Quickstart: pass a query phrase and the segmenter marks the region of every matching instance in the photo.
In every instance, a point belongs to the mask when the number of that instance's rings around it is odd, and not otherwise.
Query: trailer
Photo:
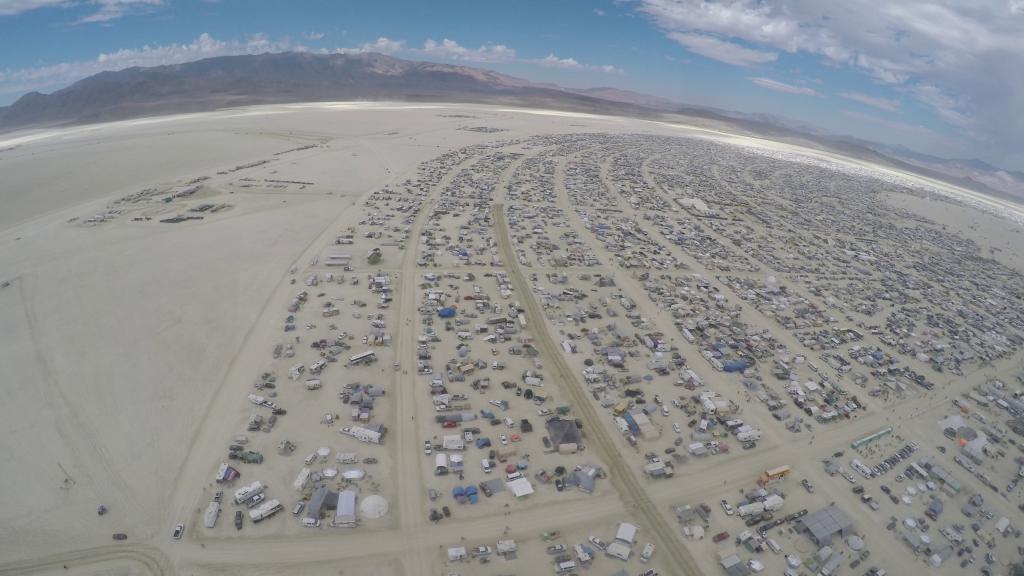
[[[370,350],[365,352],[351,356],[349,361],[349,365],[353,365],[368,364],[376,361],[376,355],[374,351]]]
[[[250,518],[254,523],[258,523],[274,515],[282,510],[283,508],[280,502],[276,499],[271,500],[266,502],[249,512]]]
[[[448,458],[447,454],[443,453],[437,453],[435,456],[435,469],[434,471],[435,475],[444,475],[448,474],[449,470],[449,465]]]
[[[738,510],[740,517],[745,517],[757,514],[761,514],[765,509],[764,503],[760,502],[752,502],[754,503],[745,504],[738,507]]]
[[[256,481],[251,484],[240,488],[234,493],[234,502],[239,505],[254,496],[263,493],[265,486],[260,481]]]
[[[314,362],[310,367],[310,373],[314,375],[318,375],[327,365],[327,361],[324,357]]]
[[[215,501],[211,501],[208,506],[204,514],[204,526],[209,529],[214,528],[221,511],[220,503]]]
[[[382,435],[380,432],[359,426],[347,426],[339,429],[340,434],[354,438],[362,442],[367,443],[382,444]]]

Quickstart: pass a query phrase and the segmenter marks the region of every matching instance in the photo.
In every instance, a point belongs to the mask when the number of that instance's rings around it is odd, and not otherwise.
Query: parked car
[[[590,536],[587,540],[599,549],[603,551],[607,548],[607,544],[595,536]]]
[[[236,530],[241,530],[243,525],[243,518],[244,516],[241,510],[235,511],[234,523]]]
[[[720,501],[721,507],[727,516],[731,516],[734,515],[734,508],[724,499]]]
[[[182,538],[184,532],[184,528],[185,528],[184,524],[177,524],[174,530],[172,535],[173,539],[178,540]]]
[[[553,555],[562,553],[566,551],[567,547],[563,544],[556,544],[547,547],[547,553]]]
[[[726,530],[717,534],[713,538],[713,542],[717,544],[728,539],[729,538],[729,534]]]
[[[114,533],[113,536],[113,540],[118,541],[122,541],[127,539],[127,535],[123,533]]]

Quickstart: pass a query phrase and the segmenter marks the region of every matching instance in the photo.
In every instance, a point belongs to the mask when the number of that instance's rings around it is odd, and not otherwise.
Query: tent
[[[360,510],[363,517],[369,519],[379,519],[386,515],[389,509],[389,503],[385,497],[378,495],[371,495],[364,499],[360,506]]]
[[[522,498],[530,495],[534,493],[534,490],[530,482],[525,478],[520,478],[512,481],[506,482],[506,488],[512,492],[516,498]]]

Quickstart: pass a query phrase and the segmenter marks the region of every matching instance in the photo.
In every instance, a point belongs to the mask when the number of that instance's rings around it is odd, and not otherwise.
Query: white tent
[[[506,488],[513,493],[516,498],[524,497],[534,493],[531,483],[524,477],[522,477],[512,481],[506,482]]]
[[[619,523],[616,535],[616,539],[631,544],[634,542],[638,530],[636,526],[629,523]]]
[[[389,509],[389,503],[385,497],[378,495],[371,495],[364,499],[360,506],[360,510],[363,517],[369,519],[378,519],[386,515]]]
[[[366,470],[359,468],[355,469],[347,470],[342,473],[342,477],[348,480],[359,480],[363,479],[366,475]]]

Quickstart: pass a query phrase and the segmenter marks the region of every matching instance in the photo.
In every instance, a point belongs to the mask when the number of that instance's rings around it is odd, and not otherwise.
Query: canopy
[[[360,506],[360,510],[364,518],[373,519],[378,519],[386,515],[389,509],[389,503],[385,497],[378,495],[371,495],[364,499]]]

